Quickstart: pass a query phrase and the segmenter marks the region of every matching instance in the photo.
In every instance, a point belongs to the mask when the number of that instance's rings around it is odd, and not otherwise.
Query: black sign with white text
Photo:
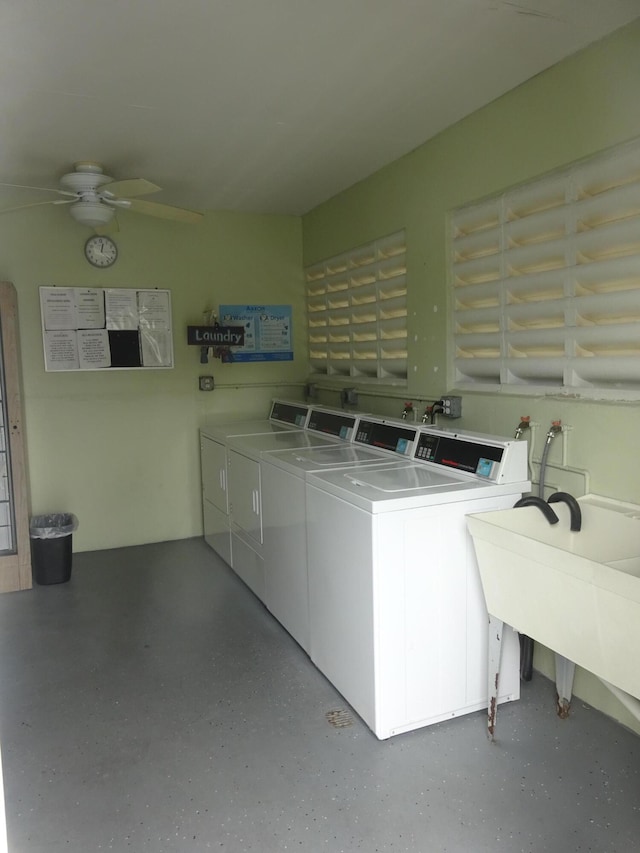
[[[244,346],[244,328],[241,326],[225,326],[215,325],[213,326],[187,326],[188,340],[188,345],[194,345],[203,347],[224,346]]]

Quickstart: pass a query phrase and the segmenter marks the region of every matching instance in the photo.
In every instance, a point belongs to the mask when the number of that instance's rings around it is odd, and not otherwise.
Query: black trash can
[[[30,538],[33,576],[37,583],[43,585],[64,583],[70,580],[72,567],[72,533],[78,528],[78,520],[76,516],[70,513],[51,513],[32,517],[30,521]]]

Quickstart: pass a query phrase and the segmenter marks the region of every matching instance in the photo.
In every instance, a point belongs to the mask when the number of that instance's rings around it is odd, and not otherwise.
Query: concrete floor
[[[161,853],[319,851],[331,853],[454,853],[572,851],[629,853],[640,850],[640,738],[576,700],[570,720],[560,721],[554,714],[554,685],[535,673],[520,702],[500,707],[497,742],[486,740],[484,715],[477,713],[380,743],[257,600],[200,539],[76,555],[70,583],[0,596],[0,716],[10,853],[128,851]],[[336,728],[327,721],[327,713],[345,709],[348,726]]]

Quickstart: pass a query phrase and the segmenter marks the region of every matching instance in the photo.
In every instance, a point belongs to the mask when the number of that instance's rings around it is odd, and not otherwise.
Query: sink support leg
[[[498,691],[502,642],[504,622],[489,614],[488,660],[488,717],[487,724],[489,739],[494,740],[498,700]]]
[[[572,690],[575,668],[575,664],[557,653],[555,655],[556,680],[557,702],[557,712],[559,717],[563,719],[567,718],[569,714],[572,694]]]

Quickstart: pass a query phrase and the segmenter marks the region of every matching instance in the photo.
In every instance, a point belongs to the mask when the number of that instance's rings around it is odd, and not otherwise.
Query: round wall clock
[[[86,241],[84,249],[85,256],[89,263],[98,268],[107,268],[114,264],[118,256],[118,252],[116,244],[108,237],[98,235],[94,235]]]

